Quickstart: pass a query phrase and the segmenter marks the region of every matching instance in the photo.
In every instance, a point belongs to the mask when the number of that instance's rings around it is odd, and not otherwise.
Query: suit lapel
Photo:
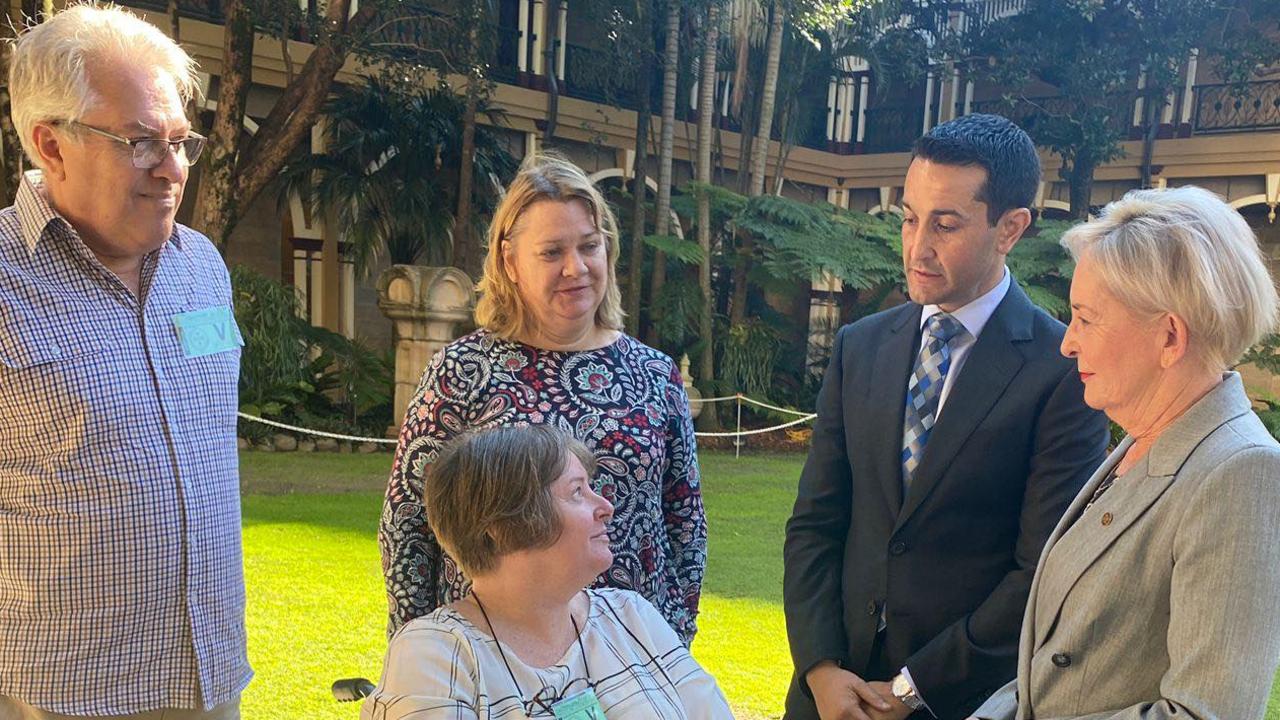
[[[954,457],[1005,391],[1024,363],[1024,358],[1016,344],[1033,339],[1031,327],[1034,309],[1016,282],[1012,282],[1006,295],[991,317],[969,354],[949,393],[941,414],[931,433],[920,463],[917,467],[894,530],[899,530],[941,480]]]
[[[901,460],[902,436],[908,380],[913,366],[918,343],[921,306],[909,302],[891,324],[883,345],[877,352],[868,388],[867,407],[873,410],[883,408],[886,413],[870,423],[866,435],[867,448],[891,448],[889,452],[870,453],[876,464],[874,475],[879,478],[894,511],[898,511],[902,504],[902,475]]]

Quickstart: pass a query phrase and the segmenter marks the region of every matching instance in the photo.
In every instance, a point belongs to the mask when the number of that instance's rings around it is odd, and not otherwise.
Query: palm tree
[[[698,137],[696,171],[696,180],[704,186],[711,185],[712,122],[715,115],[714,101],[717,76],[717,54],[719,37],[720,7],[715,1],[708,4],[703,37],[703,51],[701,55],[698,106]],[[699,379],[708,393],[715,378],[714,366],[713,320],[714,298],[711,284],[712,238],[710,198],[704,190],[698,194],[698,241],[703,255],[699,264],[699,283],[703,300],[699,318],[699,335],[705,344],[699,363]],[[699,418],[707,430],[719,425],[713,407],[706,407]]]
[[[343,87],[326,107],[325,154],[310,155],[288,165],[283,173],[285,192],[295,192],[309,200],[314,212],[332,211],[359,269],[366,270],[384,253],[392,264],[411,264],[421,260],[430,265],[447,265],[453,260],[452,231],[458,191],[465,101],[444,84],[422,91],[411,85],[373,77],[361,84]],[[476,127],[473,173],[480,178],[506,177],[513,171],[514,161],[486,126]],[[479,194],[482,206],[492,206],[497,188]],[[502,119],[498,113],[482,105],[477,109],[495,124]]]
[[[678,0],[667,0],[666,28],[663,67],[663,85],[658,191],[655,215],[655,235],[666,236],[672,234],[670,227],[671,215],[670,206],[674,144],[674,130],[678,75],[681,4]],[[650,315],[659,313],[659,303],[666,276],[666,254],[660,250],[655,253],[650,289]],[[651,343],[656,341],[656,331],[652,330],[655,323],[651,323]]]

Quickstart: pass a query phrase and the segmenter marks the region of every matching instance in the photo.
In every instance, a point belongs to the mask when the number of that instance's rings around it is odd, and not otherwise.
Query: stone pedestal
[[[398,434],[398,426],[417,387],[424,369],[434,354],[457,337],[458,324],[469,322],[473,315],[474,283],[464,272],[455,268],[427,267],[407,265],[395,265],[383,272],[378,281],[379,308],[393,322],[395,350],[395,391],[393,415],[397,425],[389,429],[391,436]]]

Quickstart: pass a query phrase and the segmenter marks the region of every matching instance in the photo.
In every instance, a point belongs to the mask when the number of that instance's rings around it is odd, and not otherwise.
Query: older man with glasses
[[[34,171],[24,175],[13,206],[0,211],[0,720],[68,718],[238,718],[239,697],[252,675],[247,659],[235,427],[241,338],[234,322],[227,269],[209,239],[174,222],[190,170],[205,142],[191,130],[183,108],[196,89],[193,60],[157,28],[119,8],[75,5],[19,36],[13,49],[10,83],[13,121]]]

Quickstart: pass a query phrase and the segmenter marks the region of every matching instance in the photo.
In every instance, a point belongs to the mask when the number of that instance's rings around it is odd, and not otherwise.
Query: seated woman
[[[380,686],[364,703],[362,719],[377,720],[572,718],[584,720],[733,718],[716,682],[700,667],[658,611],[636,592],[617,589],[583,590],[613,562],[607,532],[613,506],[591,488],[595,459],[582,443],[553,426],[499,427],[466,435],[442,452],[431,467],[423,489],[428,522],[439,541],[473,582],[469,595],[406,624],[391,638]]]
[[[1240,375],[1228,370],[1260,336],[1276,327],[1278,296],[1253,234],[1241,216],[1214,195],[1197,187],[1134,192],[1108,206],[1098,220],[1070,229],[1061,240],[1078,262],[1071,288],[1072,319],[1062,344],[1062,353],[1077,360],[1088,405],[1104,412],[1128,434],[1086,485],[1051,536],[1041,556],[1024,616],[1017,677],[974,714],[982,719],[1037,718],[1244,720],[1263,717],[1280,654],[1280,447],[1253,412]]]

